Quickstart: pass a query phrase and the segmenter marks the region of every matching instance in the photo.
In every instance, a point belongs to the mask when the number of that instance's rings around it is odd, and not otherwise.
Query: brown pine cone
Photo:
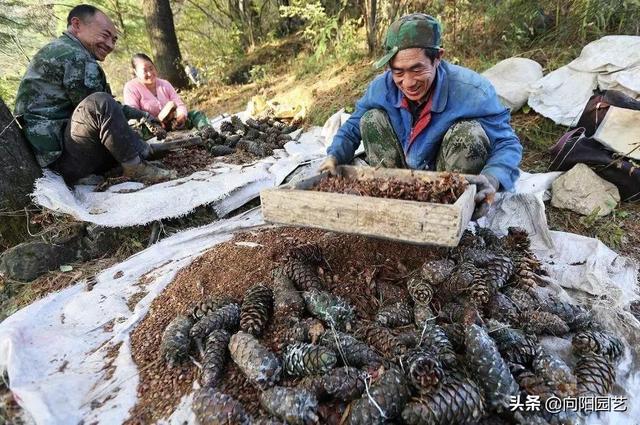
[[[316,273],[315,269],[313,266],[306,262],[295,259],[291,259],[282,267],[287,277],[293,281],[299,291],[303,291],[318,290],[322,290],[324,286],[322,282]]]
[[[271,315],[273,308],[273,293],[270,288],[262,284],[257,284],[250,288],[245,294],[240,313],[240,329],[245,332],[253,334],[255,336],[260,336],[267,324]]]
[[[619,338],[607,332],[601,331],[587,331],[575,334],[572,340],[573,354],[578,355],[595,354],[602,355],[614,361],[620,358],[624,352],[624,344]]]
[[[447,378],[436,392],[424,395],[415,401],[407,403],[402,412],[402,420],[409,425],[426,425],[475,424],[485,413],[485,401],[481,390],[472,380],[459,376]]]
[[[282,268],[277,268],[272,271],[273,283],[274,306],[276,318],[284,319],[288,317],[301,317],[305,309],[305,304],[299,292],[295,287],[292,280],[287,277]]]
[[[576,392],[576,379],[571,370],[561,359],[545,351],[543,347],[539,345],[536,350],[536,354],[532,364],[534,372],[545,380],[545,383],[553,389],[555,395],[559,397],[565,397],[574,396]]]
[[[328,374],[323,376],[324,388],[327,394],[335,398],[345,401],[349,401],[360,397],[365,390],[365,386],[366,372],[360,370],[354,367],[349,366],[332,369]]]
[[[230,396],[219,392],[215,388],[206,387],[196,391],[192,405],[192,409],[195,414],[197,420],[200,425],[225,425],[231,423],[241,425],[250,425],[252,422],[252,418],[246,411],[240,402],[237,401]]]
[[[318,404],[317,400],[313,394],[301,388],[288,388],[275,386],[264,391],[260,395],[260,403],[263,408],[271,414],[285,421],[289,424],[298,425],[309,425],[317,423],[319,418],[317,414]]]
[[[431,393],[436,390],[444,378],[444,371],[441,364],[437,359],[434,354],[420,348],[409,350],[400,359],[400,364],[403,370],[409,379],[410,383],[422,394]]]
[[[520,320],[523,326],[526,331],[537,335],[548,334],[548,335],[561,336],[567,334],[570,330],[566,323],[560,318],[554,314],[543,311],[530,310],[522,312]]]
[[[349,334],[330,329],[320,338],[319,343],[332,349],[336,352],[344,364],[358,368],[363,367],[377,367],[381,365],[383,360],[381,356],[366,343]]]
[[[581,356],[578,360],[574,372],[577,379],[577,390],[578,396],[606,396],[611,390],[615,381],[615,369],[612,361],[605,357],[600,355],[593,355],[589,355]]]

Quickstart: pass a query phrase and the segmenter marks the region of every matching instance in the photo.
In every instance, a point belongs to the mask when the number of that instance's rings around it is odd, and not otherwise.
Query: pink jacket
[[[172,101],[177,105],[177,114],[187,114],[187,109],[184,103],[178,95],[172,85],[168,81],[158,78],[156,80],[156,97],[145,85],[134,78],[125,84],[124,91],[124,103],[129,106],[148,112],[157,117],[164,106],[167,102]]]

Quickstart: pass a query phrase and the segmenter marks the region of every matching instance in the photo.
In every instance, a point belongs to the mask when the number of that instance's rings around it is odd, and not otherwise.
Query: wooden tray
[[[357,234],[419,244],[428,244],[442,246],[456,246],[473,213],[476,185],[470,185],[454,204],[442,204],[352,195],[308,190],[321,179],[321,174],[298,182],[294,185],[288,184],[276,188],[263,190],[260,195],[264,219],[269,222],[290,225],[319,228],[332,231]],[[414,170],[347,166],[339,166],[339,171],[344,176],[358,179],[385,178],[432,181],[441,177],[444,173]]]

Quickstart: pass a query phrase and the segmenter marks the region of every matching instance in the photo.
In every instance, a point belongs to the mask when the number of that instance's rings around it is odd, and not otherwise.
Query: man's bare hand
[[[491,205],[494,201],[495,196],[500,184],[496,178],[488,174],[482,174],[475,176],[467,176],[467,181],[471,184],[476,184],[477,191],[474,200],[476,205],[472,219],[476,220],[486,215],[489,210]]]
[[[323,162],[320,166],[319,169],[320,172],[329,172],[331,175],[336,176],[337,174],[337,164],[338,166],[337,159],[334,157],[329,155]]]

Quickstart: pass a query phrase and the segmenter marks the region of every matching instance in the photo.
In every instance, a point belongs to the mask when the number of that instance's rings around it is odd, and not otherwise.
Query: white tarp
[[[113,186],[104,192],[93,192],[94,186],[79,185],[70,190],[58,174],[45,170],[44,176],[36,181],[33,197],[37,204],[53,211],[69,214],[76,219],[109,227],[121,227],[142,225],[158,220],[186,215],[201,205],[210,205],[219,216],[223,216],[258,196],[262,189],[279,185],[297,166],[325,156],[325,149],[321,135],[322,127],[313,127],[294,141],[288,142],[282,150],[277,150],[274,155],[246,165],[214,164],[206,170],[196,172],[186,177],[146,187],[142,184],[129,182]]]
[[[501,61],[481,74],[492,83],[498,95],[504,105],[512,111],[516,111],[526,104],[529,96],[531,84],[537,81],[543,77],[542,66],[538,63],[530,59],[513,57]]]
[[[529,104],[535,111],[559,124],[569,126],[576,123],[585,105],[595,88],[619,90],[635,98],[640,97],[640,36],[629,36],[613,35],[604,37],[589,44],[584,47],[579,57],[568,64],[548,74],[544,78],[533,84]]]
[[[41,424],[79,423],[116,424],[126,419],[128,410],[136,403],[137,370],[130,353],[130,334],[147,312],[153,300],[171,281],[179,269],[186,266],[207,249],[230,238],[233,232],[263,223],[258,210],[246,214],[172,236],[97,275],[97,284],[88,292],[84,281],[53,294],[19,311],[0,325],[0,366],[7,371],[10,387],[21,406]],[[510,194],[502,197],[485,224],[504,232],[509,225],[520,225],[533,231],[535,249],[549,272],[549,287],[567,297],[589,300],[601,318],[620,333],[632,347],[640,347],[637,331],[640,326],[628,311],[628,305],[636,299],[637,266],[609,249],[597,240],[561,232],[549,232],[542,221],[545,213],[541,195],[549,186],[554,175],[529,175],[522,187],[533,188],[538,193]],[[640,378],[637,366],[631,363],[631,355],[628,351],[618,370],[618,385],[628,399],[628,412],[589,418],[593,423],[612,424],[633,424],[640,415]],[[176,424],[191,423],[190,397],[186,396],[169,421]],[[131,311],[127,306],[127,300],[141,290],[146,294]],[[119,347],[115,357],[108,357],[111,347]],[[566,293],[559,284],[565,285],[570,292]],[[241,249],[256,249],[243,244]]]

